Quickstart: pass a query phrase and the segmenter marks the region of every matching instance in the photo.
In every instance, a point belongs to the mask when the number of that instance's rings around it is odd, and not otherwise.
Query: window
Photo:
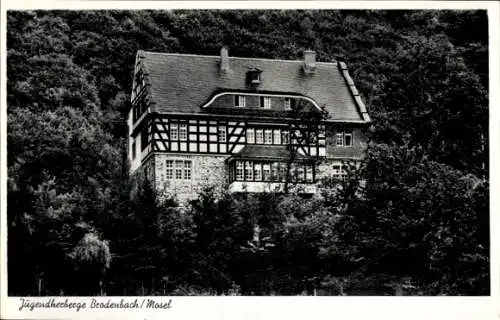
[[[132,95],[132,100],[133,100],[139,95],[143,88],[144,88],[145,84],[144,78],[142,72],[139,70],[136,74],[134,84]],[[135,116],[139,116],[143,113],[142,112],[134,111],[134,112],[134,120],[138,119]],[[136,105],[135,109],[141,108]],[[143,111],[147,110],[144,107]],[[145,98],[143,96],[141,99]]]
[[[274,144],[281,144],[281,133],[279,129],[275,129],[273,132],[274,136],[273,138],[274,140]]]
[[[352,133],[350,132],[337,132],[336,135],[336,145],[338,146],[342,146],[349,147],[353,146],[353,142]]]
[[[260,83],[260,71],[256,71],[250,71],[250,77],[251,83],[256,84]]]
[[[165,160],[165,178],[169,180],[174,179],[180,180],[182,179],[187,180],[191,180],[192,176],[192,161],[188,160]]]
[[[270,168],[270,164],[268,163],[262,165],[263,167],[263,180],[266,181],[270,181],[271,172]]]
[[[187,124],[181,124],[183,123],[179,124],[179,140],[184,141],[188,140],[187,139]]]
[[[266,128],[264,137],[265,139],[265,144],[272,144],[272,131],[271,129],[267,129]]]
[[[175,163],[175,179],[182,179],[183,174],[183,161],[179,160],[176,160]]]
[[[261,163],[254,163],[254,172],[255,180],[258,181],[262,180],[262,167]]]
[[[269,181],[284,182],[287,178],[287,164],[283,162],[269,162],[247,161],[235,161],[235,181],[262,181],[271,182]],[[310,183],[314,182],[314,169],[312,164],[306,164],[292,163],[289,177],[289,181],[293,182]],[[335,171],[336,173],[341,171]]]
[[[166,170],[165,169],[166,179],[173,179],[173,167],[174,161],[172,160],[166,160],[165,166]]]
[[[245,180],[250,181],[248,180],[253,180],[253,163],[249,161],[246,161],[245,164]]]
[[[341,166],[339,165],[333,165],[332,167],[333,171],[332,173],[334,178],[339,179],[340,179],[341,175],[340,174],[341,170]]]
[[[352,138],[352,133],[344,133],[344,146],[348,147],[352,146],[353,143]]]
[[[148,127],[146,126],[147,127],[143,128],[140,135],[141,135],[141,151],[145,149],[147,146],[149,141],[148,136]]]
[[[305,169],[303,165],[298,165],[297,170],[296,168],[297,176],[297,181],[299,182],[303,182],[304,180],[304,176],[305,170],[303,169]]]
[[[290,174],[289,172],[290,177],[290,181],[296,182],[297,176],[296,168],[296,164],[294,163],[293,162],[290,166]]]
[[[309,131],[308,134],[309,135],[308,138],[308,143],[311,144],[315,144],[318,140],[318,133],[313,131]]]
[[[343,168],[341,164],[337,164],[339,165],[333,165],[333,172],[332,174],[334,178],[339,180],[341,181],[345,181],[347,177],[347,173]]]
[[[286,181],[287,176],[286,178],[287,164],[285,163],[280,163],[279,172],[279,180],[282,181]]]
[[[236,164],[236,180],[243,180],[244,176],[243,175],[243,162],[241,161],[237,161]]]
[[[255,142],[255,130],[252,128],[250,128],[246,130],[246,134],[247,134],[246,138],[246,142],[252,144],[256,143]]]
[[[285,110],[291,110],[291,99],[289,98],[285,98],[284,104]]]
[[[136,155],[136,145],[135,140],[132,144],[132,159],[135,159]]]
[[[143,113],[147,111],[148,106],[145,100],[144,96],[143,96],[134,104],[133,111],[133,118],[134,122],[138,120],[142,115]]]
[[[306,182],[313,182],[313,169],[312,165],[307,165],[306,168]]]
[[[246,105],[246,101],[245,96],[237,95],[235,95],[235,99],[234,104],[235,102],[235,107],[245,107]]]
[[[191,161],[184,161],[184,179],[187,180],[191,180],[191,165],[192,167]]]
[[[136,88],[137,90],[137,86],[140,90],[145,85],[144,76],[141,70],[138,70],[138,73],[137,71],[135,79],[136,84]]]
[[[219,126],[218,129],[218,138],[219,142],[226,142],[226,127],[224,126]]]
[[[338,146],[342,146],[344,145],[343,140],[343,133],[336,133],[336,145]]]
[[[139,100],[138,105],[139,111],[139,115],[138,115],[139,117],[143,115],[142,114],[147,110],[147,105],[145,101],[145,98],[143,97]]]
[[[281,139],[282,144],[288,144],[289,142],[289,131],[287,130],[282,130],[281,133],[282,136]]]
[[[271,180],[274,181],[279,181],[279,164],[278,162],[274,162],[273,164],[272,162],[272,169]]]
[[[257,129],[256,132],[256,143],[259,144],[263,144],[264,142],[264,140],[263,129]]]
[[[268,109],[272,108],[271,107],[271,98],[267,97],[264,97],[263,100],[263,108]]]
[[[178,140],[178,124],[174,123],[170,124],[170,140]]]

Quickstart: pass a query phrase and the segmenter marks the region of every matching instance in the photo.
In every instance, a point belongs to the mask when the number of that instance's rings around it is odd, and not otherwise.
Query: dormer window
[[[264,97],[262,103],[263,108],[266,109],[271,109],[271,98],[267,97]]]
[[[261,74],[262,70],[255,68],[254,68],[249,71],[248,70],[247,76],[248,82],[251,84],[256,85],[261,83]]]
[[[251,72],[251,83],[256,84],[260,83],[260,73],[258,72]]]
[[[246,101],[245,96],[237,95],[235,95],[234,98],[234,103],[235,107],[245,107],[246,105]]]

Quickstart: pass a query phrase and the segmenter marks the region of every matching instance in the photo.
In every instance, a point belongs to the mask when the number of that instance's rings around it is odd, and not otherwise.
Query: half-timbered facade
[[[354,162],[361,160],[366,144],[364,132],[370,122],[370,118],[344,63],[331,63],[317,62],[314,51],[305,51],[303,60],[281,60],[229,57],[227,49],[223,48],[219,56],[156,53],[141,51],[137,53],[131,101],[132,105],[128,118],[129,134],[129,157],[131,173],[142,170],[158,189],[176,195],[180,200],[194,198],[207,185],[235,192],[247,192],[282,191],[290,188],[307,193],[316,193],[315,183],[324,175],[333,175],[341,179],[347,174],[343,167],[347,161]]]

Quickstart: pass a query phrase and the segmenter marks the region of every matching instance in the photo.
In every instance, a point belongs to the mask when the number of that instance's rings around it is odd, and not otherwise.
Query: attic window
[[[251,82],[254,83],[260,83],[260,73],[258,72],[251,72]]]
[[[262,107],[265,109],[271,109],[271,98],[267,97],[264,97],[263,100]]]
[[[245,96],[237,95],[236,95],[234,97],[234,103],[235,107],[246,107],[246,101]]]
[[[261,74],[262,70],[255,68],[254,68],[249,71],[248,70],[247,78],[250,84],[260,84],[261,82]]]
[[[284,104],[285,110],[291,110],[291,99],[289,98],[285,98]]]

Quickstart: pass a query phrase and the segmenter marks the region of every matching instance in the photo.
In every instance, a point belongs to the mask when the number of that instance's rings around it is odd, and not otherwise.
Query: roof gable
[[[220,57],[184,54],[158,53],[139,51],[138,56],[150,87],[149,94],[157,112],[164,113],[201,113],[203,105],[207,103],[213,96],[215,92],[234,91],[254,92],[297,93],[313,100],[328,113],[327,120],[366,122],[363,112],[364,105],[359,107],[360,98],[354,86],[350,87],[345,76],[345,72],[335,63],[316,62],[314,73],[306,74],[303,69],[303,61],[295,60],[278,60],[251,58],[229,57],[230,71],[220,71]],[[247,81],[247,72],[253,69],[262,70],[259,86],[255,86]]]

